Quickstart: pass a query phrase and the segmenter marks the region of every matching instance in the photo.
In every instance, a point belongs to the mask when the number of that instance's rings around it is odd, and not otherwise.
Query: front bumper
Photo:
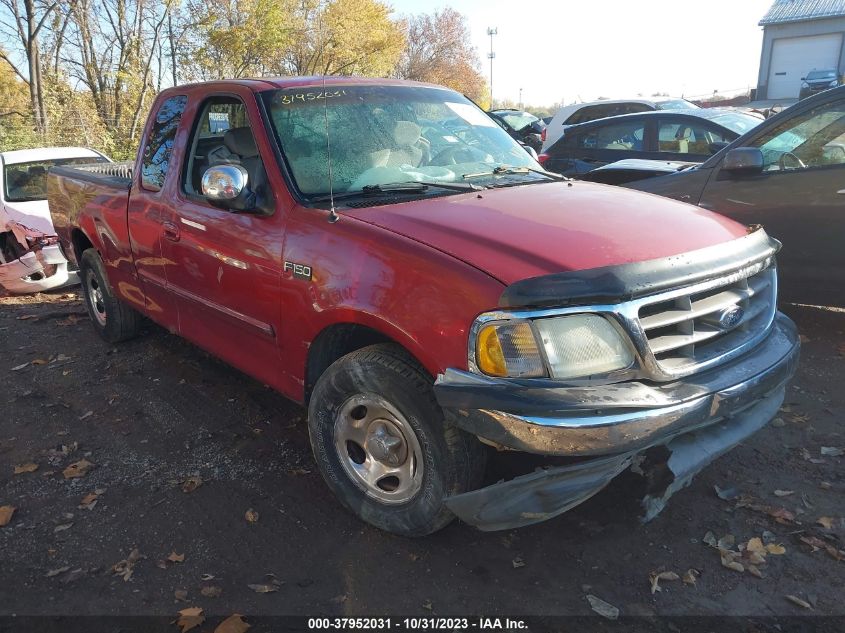
[[[0,266],[0,285],[12,294],[26,294],[50,290],[78,282],[77,272],[68,270],[68,263],[58,245],[47,245],[38,250],[31,250],[16,260]]]
[[[494,379],[449,369],[434,385],[437,399],[457,426],[498,447],[548,455],[589,458],[572,465],[549,469],[450,498],[446,504],[462,519],[483,529],[505,529],[539,521],[561,513],[593,495],[649,448],[665,444],[670,453],[666,464],[673,475],[661,490],[653,490],[644,502],[647,519],[655,516],[672,493],[685,486],[702,467],[760,429],[774,416],[784,397],[785,385],[795,372],[799,355],[799,338],[794,324],[785,316],[778,313],[768,336],[749,353],[711,370],[668,384],[633,382],[600,386],[560,387],[550,381],[538,382]]]

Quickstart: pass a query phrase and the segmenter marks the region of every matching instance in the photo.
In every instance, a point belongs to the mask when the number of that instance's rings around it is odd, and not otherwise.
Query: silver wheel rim
[[[374,394],[360,394],[348,399],[339,409],[334,426],[334,443],[340,461],[349,478],[367,495],[385,504],[399,504],[409,501],[421,488],[423,476],[422,450],[418,439],[403,415],[387,401]]]
[[[103,295],[103,293],[96,276],[92,271],[88,271],[86,278],[85,285],[92,313],[95,319],[100,326],[105,326],[107,318]]]

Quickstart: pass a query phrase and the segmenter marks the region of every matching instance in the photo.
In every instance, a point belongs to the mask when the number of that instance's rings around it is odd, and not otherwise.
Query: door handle
[[[174,242],[179,241],[180,237],[180,231],[179,226],[172,222],[166,221],[162,223],[162,225],[164,236],[167,239]]]

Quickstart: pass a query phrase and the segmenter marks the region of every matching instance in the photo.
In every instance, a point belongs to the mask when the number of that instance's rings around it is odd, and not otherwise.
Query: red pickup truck
[[[447,88],[410,82],[329,77],[222,81],[163,90],[153,106],[135,163],[53,168],[48,179],[50,209],[67,258],[78,262],[87,304],[95,330],[110,344],[135,336],[144,315],[306,406],[314,457],[329,487],[347,508],[374,526],[406,536],[432,533],[457,517],[484,530],[512,528],[550,518],[587,499],[628,467],[648,478],[645,517],[651,516],[703,466],[766,424],[778,409],[797,363],[799,343],[794,325],[777,310],[776,243],[764,231],[673,200],[596,184],[573,182],[548,172],[474,104]],[[495,448],[544,456],[524,459],[526,473],[485,486],[485,460]]]

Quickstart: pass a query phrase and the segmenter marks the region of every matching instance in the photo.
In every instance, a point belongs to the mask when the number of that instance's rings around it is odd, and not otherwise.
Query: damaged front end
[[[78,282],[77,273],[69,269],[69,265],[62,251],[56,236],[48,236],[15,223],[11,230],[0,234],[0,285],[12,294],[27,294],[54,289]]]
[[[487,376],[480,368],[484,354],[473,347],[471,332],[469,371],[448,369],[435,382],[435,396],[454,424],[488,444],[504,449],[568,459],[564,463],[446,499],[447,507],[462,520],[483,530],[509,529],[542,521],[565,512],[597,493],[628,467],[645,477],[648,491],[642,502],[644,521],[655,517],[674,493],[685,487],[702,468],[759,430],[774,416],[783,401],[786,384],[796,371],[800,344],[794,323],[776,311],[776,279],[773,255],[778,246],[760,230],[722,250],[692,253],[684,262],[665,260],[607,270],[587,273],[604,292],[613,287],[620,300],[560,308],[505,310],[496,314],[492,323],[518,324],[523,333],[515,342],[502,337],[499,351],[505,356],[518,347],[521,372],[530,368],[531,339],[524,333],[532,330],[546,368],[546,377]],[[585,314],[596,315],[608,320],[630,348],[631,365],[607,375],[556,379],[554,360],[566,351],[541,321]],[[566,274],[517,289],[530,305],[562,284],[586,290],[587,274]],[[564,343],[576,347],[591,335],[581,328]],[[650,266],[655,282],[651,287],[642,273]],[[579,362],[593,362],[581,353]],[[720,327],[718,317],[729,314]]]

